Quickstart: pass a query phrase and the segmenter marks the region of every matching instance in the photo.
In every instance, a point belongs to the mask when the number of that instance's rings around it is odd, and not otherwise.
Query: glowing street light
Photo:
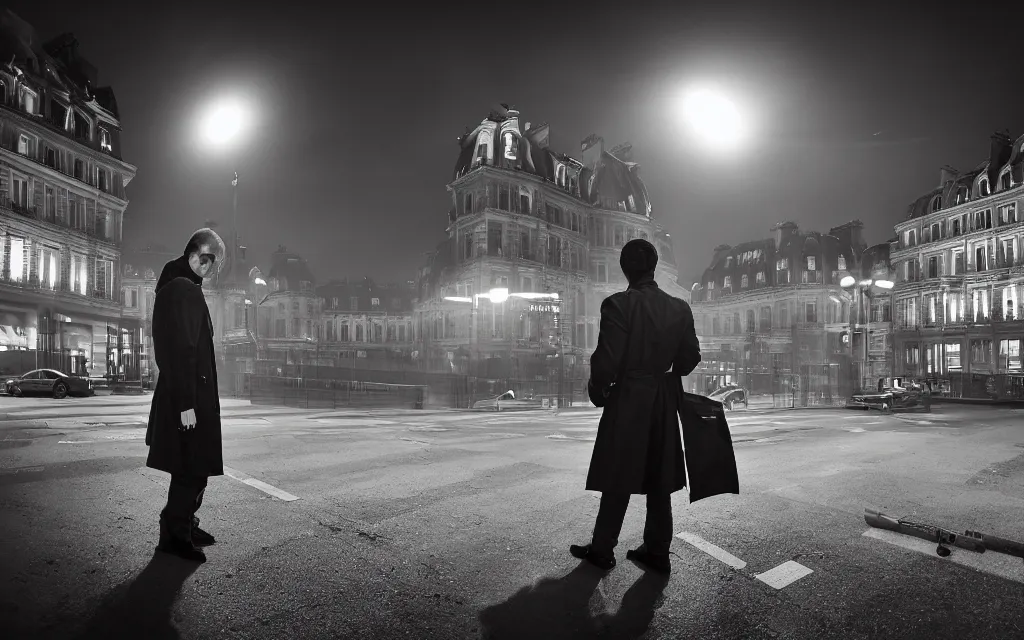
[[[237,98],[226,98],[210,106],[204,111],[200,125],[200,134],[206,143],[221,147],[237,141],[244,134],[251,124],[252,120],[252,114],[243,101]]]
[[[840,281],[840,286],[844,288],[849,288],[855,284],[855,279],[851,276],[844,276]]]
[[[704,139],[710,146],[720,148],[732,148],[742,142],[747,132],[743,117],[733,102],[722,93],[709,87],[699,87],[689,91],[683,98],[683,113],[687,123],[696,135]]]

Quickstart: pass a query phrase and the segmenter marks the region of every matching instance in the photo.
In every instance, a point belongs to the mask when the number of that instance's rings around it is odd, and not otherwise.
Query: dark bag
[[[729,428],[722,403],[710,399],[706,397],[680,390],[681,400],[679,404],[679,415],[682,426],[683,441],[688,478],[690,503],[724,493],[739,494],[738,473]]]

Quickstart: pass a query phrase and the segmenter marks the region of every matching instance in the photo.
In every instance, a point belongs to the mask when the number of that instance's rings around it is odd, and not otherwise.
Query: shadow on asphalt
[[[598,637],[615,638],[637,638],[646,632],[663,600],[663,592],[668,582],[668,576],[647,572],[628,589],[617,612],[613,615],[605,613],[594,615],[590,612],[589,601],[605,573],[583,561],[577,568],[562,578],[545,578],[533,585],[521,589],[506,601],[483,610],[479,616],[482,628],[482,638],[486,640],[521,640],[527,638],[534,640],[580,640]]]
[[[143,571],[133,579],[114,588],[104,597],[99,607],[82,632],[75,636],[77,640],[108,638],[145,638],[149,640],[178,640],[179,634],[171,621],[172,607],[185,580],[201,565],[156,551],[153,557]]]

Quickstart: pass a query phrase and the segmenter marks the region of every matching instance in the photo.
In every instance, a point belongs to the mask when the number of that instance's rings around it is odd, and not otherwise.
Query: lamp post
[[[863,303],[864,293],[871,293],[874,286],[884,290],[891,290],[894,285],[893,281],[878,279],[879,280],[868,278],[859,280],[848,274],[839,281],[841,287],[852,292],[854,303],[851,307],[850,318],[850,348],[851,364],[854,359],[854,335]],[[870,326],[870,322],[861,322],[864,326],[864,333],[863,363],[859,373],[857,384],[862,388],[864,383],[864,369],[868,368],[869,350],[868,343]]]

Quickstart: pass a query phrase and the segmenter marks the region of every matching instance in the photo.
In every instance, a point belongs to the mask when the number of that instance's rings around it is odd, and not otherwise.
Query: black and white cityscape
[[[1024,638],[1024,107],[1021,41],[982,8],[824,7],[746,2],[496,6],[462,1],[417,7],[210,2],[153,6],[118,0],[88,6],[66,0],[17,0],[0,7],[0,628],[8,638],[711,639]]]

